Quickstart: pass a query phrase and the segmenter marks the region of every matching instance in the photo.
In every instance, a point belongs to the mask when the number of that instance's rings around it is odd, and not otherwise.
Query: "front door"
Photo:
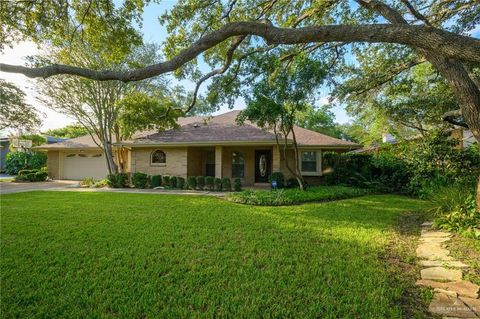
[[[258,183],[266,183],[268,182],[268,178],[271,173],[271,169],[272,151],[270,150],[255,150],[255,182]]]

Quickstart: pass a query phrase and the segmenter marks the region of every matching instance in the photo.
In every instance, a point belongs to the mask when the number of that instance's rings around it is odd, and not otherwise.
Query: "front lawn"
[[[398,283],[385,257],[391,246],[391,239],[399,234],[393,228],[401,213],[426,207],[424,202],[393,195],[366,196],[342,201],[285,207],[257,207],[241,205],[210,197],[140,194],[55,192],[32,192],[19,194],[1,195],[1,248],[0,257],[2,318],[158,318],[215,317],[370,318],[402,318],[401,301],[405,292],[403,285]]]
[[[236,193],[231,193],[227,195],[227,200],[238,203],[251,205],[270,206],[276,206],[293,205],[308,202],[320,202],[351,198],[371,194],[372,190],[354,187],[328,185],[330,186],[321,186],[311,187],[304,191],[297,189],[261,190],[247,190]]]

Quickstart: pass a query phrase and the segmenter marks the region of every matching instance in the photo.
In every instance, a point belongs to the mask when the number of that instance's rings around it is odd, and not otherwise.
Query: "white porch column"
[[[215,177],[218,178],[222,178],[223,162],[223,147],[221,146],[216,146],[215,149]]]

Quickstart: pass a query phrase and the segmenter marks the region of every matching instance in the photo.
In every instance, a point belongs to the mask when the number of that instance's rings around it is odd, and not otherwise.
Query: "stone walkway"
[[[445,231],[439,231],[432,229],[432,223],[428,222],[422,225],[420,243],[417,248],[416,253],[421,265],[426,268],[421,270],[421,280],[416,281],[416,285],[432,288],[434,289],[434,296],[429,306],[429,310],[432,314],[444,316],[442,318],[480,318],[480,301],[479,297],[480,287],[468,281],[462,280],[463,274],[462,269],[470,267],[459,260],[455,260],[450,255],[450,251],[444,247],[444,244],[450,240],[451,234]]]

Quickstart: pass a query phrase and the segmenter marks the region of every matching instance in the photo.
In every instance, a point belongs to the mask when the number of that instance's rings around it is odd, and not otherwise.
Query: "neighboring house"
[[[9,137],[0,137],[0,168],[2,171],[5,167],[5,162],[6,156],[9,152],[10,151],[9,148],[10,142],[8,138]]]
[[[0,169],[4,169],[5,168],[5,164],[6,156],[10,151],[10,141],[15,137],[0,137]],[[64,138],[60,138],[49,136],[42,136],[46,139],[47,143],[47,144],[51,144],[63,141],[67,140]]]
[[[179,128],[158,132],[145,132],[137,134],[131,139],[114,143],[114,147],[125,152],[124,168],[128,173],[141,172],[151,175],[190,176],[207,176],[241,178],[244,185],[249,186],[259,183],[266,183],[271,172],[282,171],[288,179],[290,175],[280,154],[283,148],[277,148],[275,135],[250,123],[238,125],[235,120],[240,111],[233,111],[213,117],[187,117],[178,119]],[[46,151],[48,155],[48,169],[50,176],[56,179],[81,179],[86,177],[103,178],[107,175],[106,162],[101,150],[94,142],[90,136],[83,136],[52,145],[42,145],[36,149]],[[301,166],[304,175],[314,184],[322,174],[322,151],[335,151],[344,152],[359,148],[360,145],[328,136],[296,126],[295,131],[300,151]],[[288,163],[293,167],[294,163],[294,151],[290,146],[287,152]]]

